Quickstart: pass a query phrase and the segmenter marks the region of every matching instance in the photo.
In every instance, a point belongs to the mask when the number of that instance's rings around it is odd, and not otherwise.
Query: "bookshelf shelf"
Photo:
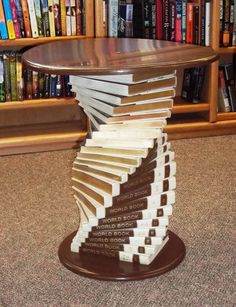
[[[236,112],[227,112],[225,113],[217,113],[217,121],[221,121],[232,120],[236,120]]]
[[[172,112],[173,114],[186,113],[200,112],[209,111],[210,107],[209,103],[202,102],[200,103],[192,103],[184,101],[181,97],[176,97],[176,99],[174,101],[174,106],[172,110]]]
[[[5,155],[22,153],[35,152],[45,151],[52,150],[58,150],[78,147],[79,143],[86,137],[87,131],[86,126],[80,121],[73,121],[69,122],[59,122],[53,123],[35,124],[20,126],[2,128],[0,134],[0,155]]]
[[[39,44],[45,43],[53,41],[63,40],[67,40],[77,38],[81,39],[85,37],[84,35],[80,36],[65,36],[47,37],[29,38],[24,38],[9,40],[0,40],[0,47],[17,47],[33,46]]]
[[[16,101],[1,103],[0,106],[0,111],[2,110],[19,109],[23,108],[24,109],[30,108],[50,107],[70,105],[76,105],[77,103],[75,99],[76,98],[50,98],[46,99],[38,99],[30,100]]]
[[[231,46],[233,47],[220,47],[219,49],[219,53],[222,54],[229,54],[236,53],[236,46]]]

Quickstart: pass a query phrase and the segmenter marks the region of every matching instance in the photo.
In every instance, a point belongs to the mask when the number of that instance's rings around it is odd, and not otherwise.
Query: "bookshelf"
[[[218,65],[223,57],[232,56],[236,54],[236,47],[219,48],[219,22],[220,0],[212,0],[211,23],[211,47],[218,52],[220,56],[220,60],[208,65],[207,77],[207,81],[205,85],[203,98],[201,103],[194,104],[183,101],[180,97],[180,90],[181,82],[179,82],[179,86],[171,120],[169,121],[166,129],[171,139],[188,138],[193,137],[210,136],[236,133],[236,112],[225,113],[217,112]],[[45,125],[44,114],[47,114],[47,123],[51,129],[56,121],[55,115],[66,110],[64,121],[60,120],[57,124],[61,125],[62,132],[64,148],[76,147],[83,138],[86,131],[86,121],[83,112],[78,108],[75,99],[63,99],[54,103],[50,100],[30,101],[0,104],[0,119],[1,148],[4,148],[4,134],[7,129],[11,130],[17,121],[17,127],[22,133],[21,137],[24,137],[25,129],[29,130],[34,127],[34,124],[38,125],[41,117],[42,125]],[[96,17],[101,12],[94,6],[100,1],[86,0],[86,35],[82,36],[74,36],[33,38],[29,38],[10,40],[0,40],[0,51],[5,48],[12,49],[27,46],[32,46],[58,40],[68,40],[74,38],[82,39],[86,37],[91,37],[95,36],[94,25],[96,22]],[[82,119],[83,118],[81,122],[85,123],[82,129],[77,131],[77,141],[72,144],[66,142],[66,134],[70,125],[73,132],[74,124]],[[50,145],[50,141],[44,150],[52,150],[62,148],[55,143]],[[32,121],[26,123],[25,116],[21,110],[26,109]],[[64,134],[63,130],[64,124],[67,128]],[[13,153],[17,153],[18,144]],[[4,151],[10,155],[13,151]],[[181,75],[184,71],[177,72]],[[18,152],[24,152],[23,148]],[[9,118],[10,109],[12,114]],[[48,130],[44,129],[46,135]],[[4,123],[1,121],[4,116]],[[17,112],[18,108],[22,112]],[[181,80],[181,76],[177,79]],[[14,132],[11,136],[14,137]],[[40,116],[38,114],[40,109]],[[44,149],[42,144],[42,151]]]
[[[66,97],[67,98],[48,98],[5,102],[0,104],[0,156],[4,155],[53,150],[65,149],[78,147],[80,142],[84,139],[87,133],[87,121],[85,116],[81,109],[79,108],[75,99]],[[65,41],[76,38],[81,39],[94,36],[94,0],[86,0],[84,9],[85,23],[85,35],[69,36],[41,37],[36,38],[0,39],[0,52],[4,50],[18,50],[24,47],[31,47],[53,41]]]

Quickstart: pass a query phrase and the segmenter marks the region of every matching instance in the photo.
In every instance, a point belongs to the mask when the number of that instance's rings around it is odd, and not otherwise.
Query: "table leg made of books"
[[[152,40],[103,38],[96,39],[71,40],[64,42],[54,42],[32,48],[23,55],[23,60],[31,69],[49,73],[70,75],[70,82],[79,104],[83,109],[89,120],[88,136],[79,149],[72,168],[72,185],[75,201],[80,211],[79,226],[77,230],[65,238],[59,248],[59,257],[62,263],[73,272],[93,278],[109,280],[130,280],[141,279],[160,275],[176,267],[185,257],[185,246],[181,239],[174,233],[168,229],[175,201],[176,175],[176,164],[168,137],[163,131],[170,116],[177,82],[175,70],[179,67],[201,65],[214,61],[218,56],[211,48]]]

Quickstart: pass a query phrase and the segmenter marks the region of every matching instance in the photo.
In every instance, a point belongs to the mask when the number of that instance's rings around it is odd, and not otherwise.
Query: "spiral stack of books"
[[[90,132],[84,144],[80,149],[74,162],[72,180],[75,200],[80,210],[80,223],[79,228],[71,244],[71,251],[107,256],[125,261],[149,265],[164,247],[168,240],[168,230],[169,218],[172,214],[172,207],[175,202],[176,172],[176,164],[174,160],[174,152],[170,150],[170,144],[167,139],[167,134],[163,132],[168,117],[170,117],[176,85],[176,71],[164,70],[157,73],[90,76],[70,76],[70,82],[80,105],[90,120]]]

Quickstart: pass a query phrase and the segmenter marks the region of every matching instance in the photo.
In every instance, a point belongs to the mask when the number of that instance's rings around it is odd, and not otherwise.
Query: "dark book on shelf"
[[[225,84],[226,85],[226,89],[228,96],[230,107],[232,112],[236,112],[236,100],[235,83],[234,76],[235,74],[232,63],[228,64],[224,64],[219,66],[219,70],[222,71],[223,71]]]
[[[182,88],[181,97],[190,102],[195,103],[199,103],[201,99],[201,95],[205,74],[205,66],[202,66],[193,68],[186,69],[184,70],[183,83]]]

